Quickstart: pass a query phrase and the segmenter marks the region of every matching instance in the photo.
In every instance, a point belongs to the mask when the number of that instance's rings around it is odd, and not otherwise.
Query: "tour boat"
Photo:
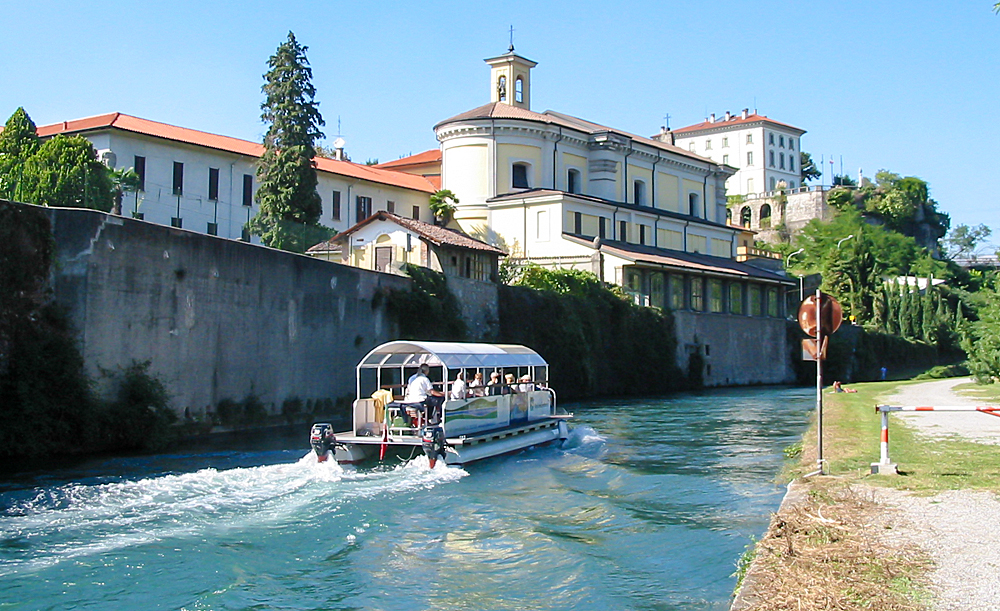
[[[565,439],[568,434],[567,420],[573,416],[556,408],[556,392],[548,386],[548,363],[534,351],[521,345],[416,341],[392,341],[376,347],[363,358],[356,368],[357,394],[352,409],[353,427],[348,431],[336,433],[330,423],[316,423],[311,428],[310,443],[320,462],[332,455],[338,463],[357,463],[371,459],[408,459],[424,452],[432,468],[438,459],[450,465],[459,465]],[[425,363],[430,369],[429,377],[435,389],[443,392],[445,399],[438,413],[429,413],[420,403],[404,403],[407,382]],[[495,371],[501,383],[455,389],[455,379],[463,371],[471,383],[477,372],[487,382]],[[506,383],[507,374],[513,375],[514,383]]]

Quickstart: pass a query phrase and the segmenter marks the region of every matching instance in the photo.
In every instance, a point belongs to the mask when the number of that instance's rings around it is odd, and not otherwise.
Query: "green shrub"
[[[115,399],[100,410],[99,417],[101,444],[106,450],[147,450],[165,447],[173,438],[172,424],[177,420],[177,416],[169,406],[169,397],[163,382],[149,373],[150,361],[134,362],[130,365],[113,372],[103,372],[115,385]]]
[[[397,290],[390,291],[387,300],[387,311],[397,324],[400,339],[412,339],[458,341],[465,339],[467,331],[458,301],[448,289],[445,275],[430,269],[414,265],[407,265],[405,269],[412,280],[411,289],[407,291]]]

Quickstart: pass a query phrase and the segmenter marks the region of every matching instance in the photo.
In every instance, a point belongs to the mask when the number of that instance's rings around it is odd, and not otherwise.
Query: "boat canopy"
[[[547,366],[546,361],[531,349],[520,345],[421,341],[394,341],[380,345],[367,354],[358,365],[359,369],[399,366],[416,366],[424,363],[434,366],[443,366],[448,369]]]

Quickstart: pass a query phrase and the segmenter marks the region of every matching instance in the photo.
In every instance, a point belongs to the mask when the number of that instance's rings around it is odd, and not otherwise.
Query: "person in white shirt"
[[[464,370],[459,370],[455,380],[452,385],[450,398],[453,400],[464,400],[467,396],[467,386],[465,380],[466,375]]]
[[[422,364],[417,372],[408,379],[404,400],[404,403],[412,404],[419,403],[424,405],[432,423],[439,421],[440,417],[440,408],[444,400],[443,393],[434,389],[433,384],[428,378],[429,368],[428,364]]]
[[[482,372],[475,372],[473,379],[468,383],[469,396],[480,397],[485,395],[484,381]]]

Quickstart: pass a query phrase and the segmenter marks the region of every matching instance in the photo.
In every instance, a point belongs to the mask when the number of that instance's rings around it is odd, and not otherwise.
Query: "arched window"
[[[528,173],[529,165],[526,163],[514,163],[512,166],[512,179],[511,186],[515,189],[529,189]]]
[[[694,193],[689,193],[689,214],[692,216],[700,216],[700,212],[699,199],[698,195]]]
[[[771,208],[769,204],[765,204],[761,206],[760,213],[760,228],[769,228],[771,225]]]
[[[580,193],[580,172],[575,169],[569,169],[567,172],[567,192],[572,193]]]
[[[727,207],[726,214],[726,220],[727,224],[731,224],[733,223],[732,214],[732,210],[728,208]]]
[[[775,177],[771,177],[769,182],[771,191],[774,191],[776,187],[776,179]]]
[[[498,95],[498,101],[502,102],[506,102],[507,98],[507,80],[505,75],[500,75],[498,79],[497,89]]]
[[[523,82],[521,77],[517,77],[515,83],[515,102],[519,103],[523,103]]]
[[[742,227],[749,228],[752,220],[752,211],[750,206],[744,206],[741,210],[741,216],[740,223]]]

